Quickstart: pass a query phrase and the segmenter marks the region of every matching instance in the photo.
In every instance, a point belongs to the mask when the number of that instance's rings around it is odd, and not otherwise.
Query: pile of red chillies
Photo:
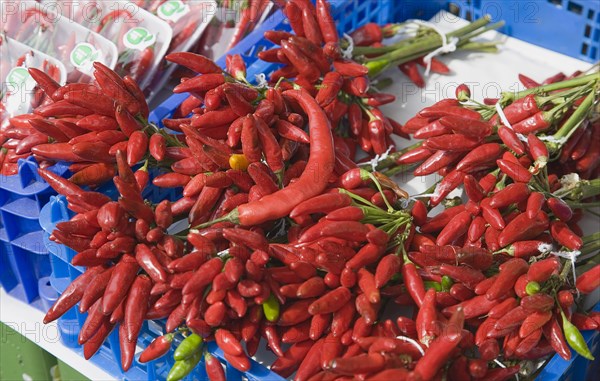
[[[288,64],[269,77],[270,86],[251,86],[245,78],[245,66],[241,56],[228,56],[226,71],[204,57],[189,53],[172,53],[166,58],[200,74],[183,80],[173,91],[191,94],[160,129],[147,123],[148,107],[136,83],[96,62],[93,84],[59,85],[42,72],[30,71],[49,100],[31,114],[12,118],[2,140],[18,140],[19,155],[33,155],[40,163],[40,176],[66,200],[75,217],[57,224],[51,239],[77,251],[71,263],[87,270],[69,286],[46,315],[44,323],[55,320],[75,305],[88,315],[78,338],[87,359],[94,355],[113,329],[118,329],[123,370],[134,365],[137,339],[145,320],[164,320],[165,332],[141,353],[138,362],[148,362],[168,354],[177,342],[169,381],[183,378],[202,362],[211,380],[225,380],[223,365],[203,349],[203,341],[216,341],[229,365],[246,372],[263,339],[277,358],[269,367],[282,376],[302,380],[436,380],[505,380],[514,377],[528,361],[538,361],[556,353],[569,360],[572,350],[591,360],[592,355],[579,330],[600,330],[600,314],[581,310],[578,296],[597,292],[600,282],[600,265],[585,260],[600,249],[599,232],[585,237],[578,224],[598,193],[600,124],[592,112],[597,81],[577,73],[570,78],[554,78],[541,85],[522,75],[521,79],[531,90],[476,104],[465,85],[458,87],[456,99],[446,99],[424,109],[402,127],[377,108],[395,98],[370,91],[367,71],[358,63],[340,58],[337,34],[326,1],[303,7],[304,1],[287,2],[287,13],[299,12],[292,33],[268,31],[266,37],[281,46],[261,55]],[[388,175],[411,169],[416,177],[437,173],[443,177],[429,195],[410,198]],[[392,153],[371,172],[355,164],[356,149],[379,155],[392,146],[391,133],[423,140],[408,149]],[[150,186],[181,189],[180,198],[153,203],[144,198]],[[70,161],[71,178],[65,179],[45,168],[57,161]],[[111,181],[120,196],[115,200],[92,189]],[[188,228],[174,233],[169,227],[182,220]],[[498,116],[494,103],[501,104],[509,126]],[[449,198],[460,186],[464,192],[463,199]],[[12,167],[3,148],[2,167]],[[432,209],[441,203],[447,208],[441,212]],[[578,257],[576,263],[562,257]]]

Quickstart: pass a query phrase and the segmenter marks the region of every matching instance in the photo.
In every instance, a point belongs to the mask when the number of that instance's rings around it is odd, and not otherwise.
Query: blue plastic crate
[[[0,176],[0,284],[11,295],[43,311],[44,307],[39,297],[39,291],[38,282],[40,278],[49,276],[51,271],[48,253],[43,242],[43,236],[38,219],[40,210],[54,192],[40,177],[37,172],[38,166],[35,158],[31,157],[25,160],[20,160],[18,164],[18,174],[13,176]],[[62,176],[67,172],[67,165],[57,164],[48,169]]]
[[[69,284],[83,272],[85,268],[73,266],[69,263],[76,253],[69,248],[49,240],[49,237],[57,223],[68,220],[73,214],[67,209],[67,203],[64,196],[52,196],[40,213],[39,220],[44,232],[44,242],[50,254],[50,262],[53,270],[48,280],[43,280],[44,284],[49,281],[55,291],[57,296],[63,292]],[[118,339],[118,331],[116,327],[96,355],[90,360],[120,379],[136,381],[143,380],[151,381],[165,379],[172,365],[172,353],[148,364],[142,364],[135,361],[131,369],[127,373],[123,372],[120,366],[120,351]],[[80,314],[77,308],[73,308],[58,320],[58,324],[61,340],[66,345],[82,353],[81,349],[77,343],[77,336],[86,319],[87,314]],[[277,381],[283,379],[263,366],[253,361],[251,370],[243,374],[230,367],[227,368],[227,380],[242,380],[242,376],[250,380],[268,380]],[[161,322],[150,321],[144,323],[137,345],[143,348],[147,347],[152,340],[164,332],[164,327]],[[194,373],[183,380],[190,381],[195,380],[202,381],[209,380],[204,372],[203,366],[199,365]],[[223,353],[215,344],[209,344],[209,351],[215,356],[224,361]],[[158,197],[164,197],[165,194],[156,193]]]

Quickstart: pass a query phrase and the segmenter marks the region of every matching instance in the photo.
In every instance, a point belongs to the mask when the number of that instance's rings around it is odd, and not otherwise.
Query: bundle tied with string
[[[457,37],[453,37],[448,40],[445,33],[440,30],[435,24],[424,20],[414,19],[410,19],[405,22],[405,29],[399,29],[396,34],[399,34],[409,32],[409,28],[413,25],[422,26],[430,29],[437,33],[440,37],[443,45],[432,51],[423,57],[423,60],[427,66],[426,65],[425,75],[428,76],[431,71],[432,59],[439,55],[449,53],[456,51],[458,42],[460,41]],[[341,50],[341,54],[344,59],[353,59],[354,41],[350,35],[344,32],[343,38],[347,43],[347,47]]]

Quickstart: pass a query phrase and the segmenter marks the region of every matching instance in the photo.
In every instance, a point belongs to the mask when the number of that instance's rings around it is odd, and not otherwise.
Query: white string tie
[[[577,258],[581,253],[581,252],[576,250],[574,251],[565,251],[551,252],[551,254],[561,258],[567,259],[571,261],[571,267],[573,275],[573,283],[576,283],[576,275],[575,266]]]
[[[266,88],[268,85],[268,83],[266,79],[266,75],[263,73],[262,73],[254,75],[257,82],[257,87],[262,88]]]
[[[512,126],[509,122],[501,106],[500,107],[500,102],[496,102],[495,108],[503,124],[507,127],[514,131],[513,127]],[[527,139],[523,134],[517,133],[516,134],[520,141],[527,142]]]
[[[494,362],[499,366],[502,368],[506,368],[506,365],[505,365],[501,362],[499,360],[495,359]],[[515,374],[515,377],[517,381],[519,381],[519,375],[517,374]]]
[[[380,155],[378,154],[369,161],[364,162],[362,163],[358,163],[359,166],[366,166],[370,165],[371,166],[373,171],[376,171],[376,168],[379,163],[380,162],[388,158],[391,151],[394,147],[392,144],[384,153]]]
[[[218,257],[223,258],[228,255],[229,255],[229,249],[224,249],[226,250],[221,251],[216,254]]]
[[[345,33],[343,35],[343,39],[347,41],[348,42],[348,46],[344,49],[341,52],[343,58],[350,60],[353,56],[354,42],[352,38],[349,34]]]
[[[568,137],[557,138],[559,139],[552,137],[554,136],[538,136],[538,137],[540,140],[549,142],[554,143],[560,145],[564,144],[568,139],[566,138]]]
[[[552,251],[553,249],[554,251],[554,245],[550,243],[540,243],[538,246],[538,251],[541,253],[547,253]]]
[[[429,28],[436,32],[440,37],[442,41],[442,46],[438,48],[424,56],[423,60],[427,66],[425,72],[425,76],[428,76],[430,74],[431,66],[431,62],[433,58],[441,54],[450,53],[456,51],[459,40],[457,37],[453,37],[448,41],[446,34],[441,31],[436,25],[432,23],[427,21],[414,19],[408,21],[415,24]]]
[[[417,344],[419,343],[413,339],[409,337],[403,336],[397,336],[396,338],[402,341],[410,343],[418,349],[422,356],[424,356],[425,352],[421,346],[421,345]]]

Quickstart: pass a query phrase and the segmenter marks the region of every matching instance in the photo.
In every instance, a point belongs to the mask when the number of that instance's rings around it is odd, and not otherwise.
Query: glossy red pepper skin
[[[139,265],[152,279],[154,281],[158,283],[167,282],[167,274],[161,263],[147,245],[143,244],[137,244],[135,250],[135,258]]]
[[[201,55],[196,54],[187,52],[175,52],[165,56],[165,59],[171,62],[184,66],[197,73],[204,74],[215,73],[219,73],[223,70],[219,66],[215,64],[212,60]]]
[[[557,257],[551,257],[532,263],[528,271],[527,276],[529,281],[534,281],[539,283],[544,282],[550,278],[553,274],[557,274],[560,269],[561,264]]]
[[[541,111],[512,125],[515,132],[523,134],[536,133],[544,131],[550,127],[553,122],[549,119],[550,115],[544,111]]]
[[[150,290],[152,286],[152,282],[149,277],[142,275],[135,278],[127,297],[125,307],[123,324],[126,335],[126,339],[130,341],[136,342],[148,309],[148,301],[150,294]]]
[[[465,118],[469,119],[480,120],[481,118],[480,114],[473,110],[456,105],[458,101],[454,99],[450,99],[439,102],[432,106],[426,108],[420,111],[419,114],[420,116],[428,118],[440,118],[446,116],[456,116]]]
[[[211,381],[226,381],[225,372],[221,363],[216,357],[214,357],[208,353],[205,353],[204,357],[204,361],[206,372],[208,376]]]
[[[411,61],[398,65],[398,67],[403,74],[407,76],[412,83],[418,87],[421,88],[425,87],[425,82],[423,78],[418,69],[417,63],[414,61]]]
[[[571,220],[573,216],[573,211],[566,202],[559,198],[553,197],[548,199],[546,204],[550,210],[551,210],[555,217],[559,218],[562,222],[567,222]]]
[[[459,117],[457,116],[450,115],[441,118],[440,121],[442,124],[450,128],[454,133],[476,138],[482,138],[490,135],[492,131],[491,125],[486,122],[478,120]]]
[[[571,250],[579,250],[583,245],[583,240],[575,233],[570,229],[568,225],[561,221],[554,220],[550,224],[550,232],[552,236],[557,242]]]
[[[95,277],[104,271],[103,267],[96,266],[98,267],[91,267],[73,281],[61,295],[45,315],[44,320],[44,325],[55,320],[61,316],[78,302],[82,298],[86,288]]]
[[[549,226],[549,220],[547,215],[543,212],[539,212],[534,219],[529,219],[526,213],[522,213],[512,220],[500,234],[498,238],[498,242],[501,247],[505,247],[514,242],[533,239],[546,230]]]
[[[416,168],[413,172],[415,176],[423,176],[431,174],[436,172],[442,168],[447,166],[453,163],[463,156],[461,152],[457,152],[442,150],[438,150],[432,155],[423,162],[420,166]]]
[[[506,293],[506,290],[512,288],[518,277],[519,277],[527,272],[529,267],[525,260],[518,258],[514,258],[504,263],[504,267],[501,269],[498,277],[490,288],[486,293],[486,297],[490,300],[494,300],[499,298]]]
[[[456,332],[449,332],[434,340],[429,347],[425,354],[417,363],[414,372],[421,376],[422,379],[433,379],[435,375],[445,364],[449,359],[453,351],[458,345],[461,339],[461,334]]]
[[[538,107],[536,99],[534,94],[531,94],[525,97],[514,101],[508,106],[503,109],[503,111],[509,123],[512,125],[534,115],[540,111]]]
[[[434,217],[421,226],[421,233],[432,233],[436,232],[441,231],[446,224],[453,218],[465,210],[465,205],[459,205],[446,209]]]
[[[440,274],[448,276],[454,280],[463,284],[470,289],[474,289],[481,281],[485,279],[485,275],[481,271],[471,268],[467,266],[455,266],[446,264],[442,264],[439,268]]]
[[[556,316],[553,316],[548,323],[544,326],[542,330],[544,335],[552,347],[561,357],[567,361],[571,360],[571,351],[565,339],[564,334]]]
[[[518,137],[514,130],[505,126],[500,126],[497,131],[500,138],[505,145],[511,150],[518,155],[523,155],[525,152],[525,146]]]
[[[525,318],[519,329],[519,338],[524,339],[536,331],[541,329],[553,316],[552,311],[535,311]]]
[[[350,300],[351,296],[350,290],[344,287],[340,287],[336,289],[329,292],[310,304],[308,307],[308,312],[312,315],[322,314],[334,312],[338,310]]]
[[[426,148],[436,150],[440,150],[454,152],[459,152],[470,151],[479,145],[480,145],[480,139],[476,138],[468,137],[466,135],[458,134],[449,134],[428,138],[425,143]]]
[[[306,184],[306,177],[310,171],[305,171],[298,181],[279,191],[253,202],[242,205],[237,208],[239,221],[244,225],[250,226],[288,214],[299,203],[321,192],[324,188],[333,168],[333,147],[331,133],[328,128],[329,124],[323,112],[310,113],[311,147],[311,154],[306,168],[316,168],[318,162],[319,181],[312,181],[314,175],[310,175],[311,179],[310,184]],[[283,95],[292,97],[298,101],[309,111],[316,107],[316,102],[306,92],[288,91]]]
[[[130,287],[133,283],[139,267],[134,257],[130,255],[124,255],[116,266],[108,283],[102,299],[101,311],[106,315],[108,315],[114,311],[122,300],[125,298]]]
[[[139,357],[138,361],[141,363],[145,363],[156,359],[161,357],[166,354],[170,350],[173,337],[172,335],[162,335],[153,340],[148,347],[146,347]]]
[[[463,211],[454,217],[442,230],[439,234],[435,244],[442,246],[449,244],[466,234],[472,219],[471,213],[467,211]]]
[[[600,265],[596,265],[578,277],[576,282],[576,286],[579,291],[585,294],[593,293],[600,285]]]
[[[80,302],[79,311],[82,313],[87,311],[102,295],[104,291],[112,273],[113,268],[109,268],[95,276],[87,286],[84,291]]]
[[[519,163],[500,159],[496,161],[496,162],[501,171],[508,176],[516,182],[527,183],[531,180],[533,174]]]
[[[527,184],[521,183],[514,183],[507,186],[503,189],[495,193],[491,198],[489,205],[490,207],[498,209],[506,207],[514,203],[518,203],[527,199],[531,192]]]

